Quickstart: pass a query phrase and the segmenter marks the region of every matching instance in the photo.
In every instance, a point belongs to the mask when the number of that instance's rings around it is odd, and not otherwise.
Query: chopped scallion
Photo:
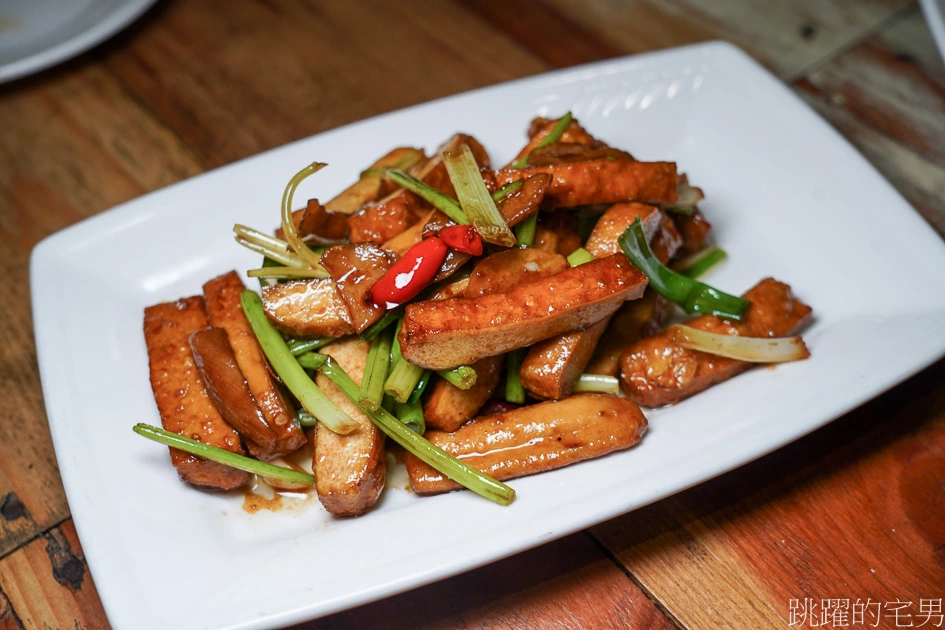
[[[522,187],[524,180],[520,179],[506,184],[492,193],[493,200],[497,203],[509,195],[513,193]]]
[[[287,342],[288,347],[294,356],[299,356],[306,353],[320,348],[334,341],[336,339],[332,337],[319,337],[321,338],[309,339],[298,339]]]
[[[537,209],[514,227],[514,233],[519,247],[525,248],[533,246],[536,234],[538,214]]]
[[[535,149],[543,148],[553,143],[558,142],[570,125],[573,119],[572,113],[569,111],[564,114],[556,123],[550,132],[536,145]],[[523,168],[527,165],[530,154],[526,154],[511,165],[511,168]]]
[[[579,247],[566,258],[571,267],[575,267],[588,262],[595,260],[595,256],[585,249],[580,247]]]
[[[458,224],[468,224],[469,222],[459,203],[455,200],[409,174],[399,169],[388,169],[386,173],[389,180],[395,184],[404,188],[426,200]]]
[[[632,263],[649,278],[649,285],[660,294],[683,307],[689,313],[705,313],[732,320],[741,321],[750,303],[748,300],[725,293],[703,283],[673,271],[666,267],[658,260],[649,247],[639,216],[629,228],[617,239],[625,254]]]
[[[525,403],[525,391],[520,380],[520,372],[521,366],[528,349],[526,348],[521,348],[509,352],[507,356],[507,366],[505,398],[507,402],[521,404]]]
[[[417,434],[422,436],[425,432],[426,427],[423,412],[422,404],[418,401],[412,404],[406,403],[401,403],[394,401],[395,415],[400,421]]]
[[[584,373],[580,375],[574,386],[573,392],[591,392],[600,393],[617,394],[619,390],[619,382],[616,377],[604,375]]]
[[[696,279],[708,272],[712,268],[726,259],[727,255],[723,249],[716,247],[710,247],[681,260],[674,267],[675,270],[690,278]]]
[[[443,153],[443,160],[463,211],[484,241],[506,247],[515,246],[515,238],[496,206],[484,183],[477,163],[468,145],[462,144],[457,151]]]

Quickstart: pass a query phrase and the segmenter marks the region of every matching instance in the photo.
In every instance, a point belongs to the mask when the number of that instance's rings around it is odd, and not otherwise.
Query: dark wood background
[[[916,3],[908,0],[728,0],[612,0],[277,1],[162,0],[126,32],[79,58],[39,75],[0,87],[0,275],[7,280],[0,318],[0,628],[108,628],[73,527],[49,437],[35,359],[28,287],[28,256],[41,237],[144,193],[255,153],[356,120],[469,89],[585,62],[713,39],[734,41],[780,77],[859,148],[940,234],[945,234],[945,69]],[[483,627],[764,628],[788,626],[789,600],[833,598],[910,603],[911,623],[921,624],[920,599],[943,598],[945,581],[945,362],[939,362],[900,386],[821,430],[748,466],[634,513],[467,574],[311,623],[312,628],[413,627]],[[896,627],[888,606],[863,626]]]

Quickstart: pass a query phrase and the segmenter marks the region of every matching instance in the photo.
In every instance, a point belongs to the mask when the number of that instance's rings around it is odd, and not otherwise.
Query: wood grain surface
[[[108,628],[71,521],[46,423],[33,343],[28,284],[29,251],[42,237],[129,199],[207,170],[311,134],[411,104],[560,67],[711,39],[729,39],[781,77],[842,133],[904,194],[932,227],[945,236],[945,68],[916,4],[907,0],[727,0],[592,0],[457,0],[384,2],[163,0],[126,31],[74,61],[0,88],[0,273],[8,279],[6,299],[0,301],[0,368],[5,391],[0,404],[0,628]],[[311,628],[414,627],[445,628],[787,628],[791,600],[840,598],[911,603],[910,622],[921,624],[919,601],[945,597],[945,362],[941,361],[891,391],[790,446],[703,485],[588,530],[463,575],[301,626]],[[889,608],[882,608],[861,627],[897,627]],[[798,626],[822,627],[808,618]]]

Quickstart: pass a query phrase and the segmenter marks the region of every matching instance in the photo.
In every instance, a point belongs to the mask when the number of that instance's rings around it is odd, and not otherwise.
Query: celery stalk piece
[[[674,270],[690,278],[696,279],[703,275],[727,258],[727,254],[723,249],[716,247],[710,247],[681,260],[674,266]]]
[[[403,308],[398,308],[387,312],[376,322],[364,330],[360,335],[361,339],[367,341],[371,341],[380,333],[391,325],[398,321],[402,313]]]
[[[200,442],[165,430],[142,423],[138,423],[133,428],[134,432],[144,437],[199,457],[240,470],[272,478],[305,485],[313,485],[315,480],[312,475],[299,471],[263,462]]]
[[[395,401],[394,404],[395,415],[400,421],[417,434],[422,436],[425,432],[426,428],[422,405],[419,401],[412,404],[408,403],[400,403]]]
[[[484,241],[506,247],[515,246],[515,238],[496,206],[484,183],[477,163],[468,145],[462,144],[458,151],[443,153],[443,159],[451,181],[456,191],[459,202],[469,221],[476,229]]]
[[[507,364],[506,387],[505,397],[507,402],[521,404],[525,403],[525,391],[520,380],[520,371],[522,363],[527,352],[527,348],[521,348],[509,352],[507,356]]]
[[[448,370],[439,370],[437,373],[443,378],[461,390],[466,390],[472,387],[477,382],[477,374],[471,366],[461,366]]]
[[[406,403],[417,386],[421,379],[425,370],[401,358],[395,365],[384,386],[384,391],[389,394],[397,401],[402,403]]]
[[[374,411],[362,408],[362,412],[384,433],[408,451],[444,475],[476,493],[501,505],[508,505],[515,499],[515,492],[511,487],[488,476],[449,454],[413,431],[382,407]],[[330,357],[320,370],[331,379],[353,403],[357,404],[359,389],[352,379]]]
[[[524,181],[523,179],[519,179],[506,184],[492,193],[492,200],[497,203],[509,195],[513,193],[522,187]]]
[[[536,233],[538,216],[538,210],[535,210],[514,227],[514,233],[519,247],[526,248],[533,246]]]
[[[241,304],[252,329],[273,369],[285,385],[299,401],[307,412],[317,417],[327,427],[338,434],[348,434],[358,428],[359,424],[335,405],[315,384],[292,354],[283,338],[269,322],[265,315],[260,297],[252,291],[244,290],[241,294]]]
[[[309,352],[296,357],[297,361],[302,368],[309,370],[316,370],[320,368],[324,362],[323,357],[328,356],[315,352]]]
[[[468,224],[469,221],[457,201],[430,186],[409,174],[399,169],[388,169],[386,173],[389,180],[421,197],[443,212],[452,220],[460,224]]]
[[[292,354],[297,357],[301,355],[318,349],[334,341],[337,338],[329,337],[319,337],[321,338],[294,340],[286,342]]]
[[[591,392],[600,393],[617,394],[619,390],[619,382],[617,378],[612,376],[584,373],[579,376],[578,380],[575,384],[573,391],[577,393],[580,392]]]
[[[433,373],[431,370],[423,370],[417,383],[414,389],[407,400],[407,404],[414,404],[419,401],[430,381]]]
[[[573,119],[572,113],[568,111],[560,118],[546,137],[542,139],[536,147],[536,149],[543,148],[558,141],[563,135],[570,125]],[[527,165],[530,154],[527,154],[512,164],[511,168],[522,169]]]
[[[683,307],[686,312],[710,314],[730,320],[741,321],[745,312],[750,304],[749,300],[722,292],[715,288],[673,271],[663,265],[655,256],[649,246],[639,216],[618,239],[621,248],[630,261],[649,278],[649,285],[661,295]]]
[[[595,256],[585,249],[583,248],[578,248],[568,256],[567,260],[570,266],[573,267],[595,260]]]
[[[378,409],[382,404],[384,392],[384,385],[387,378],[391,358],[392,328],[389,327],[383,331],[371,342],[365,369],[360,388],[359,405],[373,411]]]

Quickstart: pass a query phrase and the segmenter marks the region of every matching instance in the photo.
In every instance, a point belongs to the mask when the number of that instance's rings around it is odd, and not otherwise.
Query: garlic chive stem
[[[449,370],[439,370],[437,373],[443,378],[461,390],[466,390],[472,387],[477,382],[477,375],[474,369],[470,366],[460,366]]]
[[[393,328],[389,327],[383,331],[371,342],[365,369],[361,383],[358,404],[373,411],[378,409],[382,403],[384,392],[384,385],[387,378],[391,357],[391,347]]]
[[[322,163],[312,163],[301,170],[292,177],[284,190],[282,201],[282,228],[289,246],[306,264],[314,268],[319,268],[319,255],[311,251],[299,234],[293,219],[292,203],[295,191],[299,185],[304,179],[320,170],[326,165]]]
[[[617,378],[611,376],[585,373],[580,375],[573,389],[574,392],[591,392],[600,393],[617,394],[619,390],[619,382]]]

